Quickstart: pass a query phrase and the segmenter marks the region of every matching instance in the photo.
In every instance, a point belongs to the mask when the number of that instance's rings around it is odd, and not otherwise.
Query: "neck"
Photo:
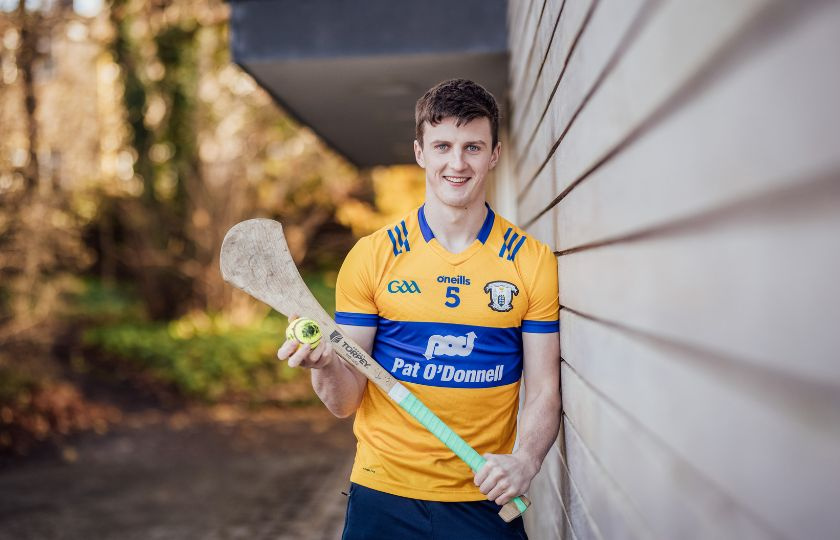
[[[439,243],[446,249],[452,253],[458,253],[469,247],[476,238],[487,215],[487,210],[483,201],[464,208],[448,206],[432,198],[427,198],[424,208],[424,214],[427,222]]]

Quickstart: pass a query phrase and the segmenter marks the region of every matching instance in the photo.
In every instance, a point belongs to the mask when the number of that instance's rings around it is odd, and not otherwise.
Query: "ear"
[[[425,168],[425,162],[422,147],[418,141],[414,139],[414,149],[415,159],[417,163],[421,168]]]
[[[500,156],[501,146],[500,140],[496,145],[491,155],[489,165],[489,169],[493,169],[496,165],[498,161]]]

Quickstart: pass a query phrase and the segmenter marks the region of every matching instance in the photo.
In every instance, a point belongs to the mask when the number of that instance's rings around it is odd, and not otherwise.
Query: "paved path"
[[[117,540],[262,539],[319,540],[339,537],[345,510],[350,465],[355,442],[350,421],[336,419],[322,408],[253,414],[218,408],[211,413],[163,415],[159,413],[141,413],[106,435],[82,435],[64,450],[64,456],[42,456],[0,467],[0,540],[51,539]]]

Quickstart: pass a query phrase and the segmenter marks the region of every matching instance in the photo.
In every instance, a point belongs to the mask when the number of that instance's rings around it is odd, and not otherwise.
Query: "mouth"
[[[451,184],[459,185],[467,182],[472,177],[466,176],[443,176],[444,179]]]

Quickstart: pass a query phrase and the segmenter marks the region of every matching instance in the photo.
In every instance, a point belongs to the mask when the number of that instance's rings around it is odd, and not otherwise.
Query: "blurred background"
[[[214,0],[185,2],[2,0],[0,8],[0,474],[38,459],[40,467],[80,462],[85,475],[95,475],[85,433],[104,438],[114,430],[140,429],[139,435],[115,439],[134,460],[151,464],[165,449],[156,445],[143,452],[135,438],[154,440],[156,432],[166,448],[179,446],[188,459],[199,451],[169,434],[199,423],[206,432],[248,417],[261,432],[260,414],[271,424],[304,414],[317,403],[304,370],[292,370],[275,359],[286,319],[221,282],[217,258],[224,233],[239,220],[261,216],[283,222],[290,248],[311,289],[328,310],[333,310],[337,267],[358,236],[374,230],[422,200],[423,176],[418,167],[357,168],[280,108],[252,78],[230,60],[230,4]],[[27,516],[16,505],[27,490],[51,501],[62,484],[59,475],[0,487],[0,537],[51,537],[53,524],[33,533],[31,521],[15,530],[9,516],[43,521],[43,512]],[[68,531],[68,537],[103,537],[108,527]],[[311,418],[300,425],[303,434],[314,423]],[[410,149],[411,131],[402,142]],[[341,441],[352,441],[346,428]]]
[[[229,46],[230,6],[222,2],[3,2],[0,17],[3,79],[0,88],[0,225],[0,398],[4,419],[0,442],[3,451],[21,455],[38,442],[92,426],[103,430],[112,417],[94,411],[79,386],[96,377],[135,378],[149,391],[209,403],[285,404],[310,400],[309,393],[288,390],[298,372],[284,369],[273,358],[285,321],[222,282],[217,263],[221,240],[229,225],[258,215],[283,221],[293,255],[322,303],[332,310],[336,269],[355,239],[419,203],[424,185],[418,167],[359,169],[325,146],[310,130],[288,117],[248,75],[231,62]],[[62,388],[62,404],[53,401],[56,387]]]

